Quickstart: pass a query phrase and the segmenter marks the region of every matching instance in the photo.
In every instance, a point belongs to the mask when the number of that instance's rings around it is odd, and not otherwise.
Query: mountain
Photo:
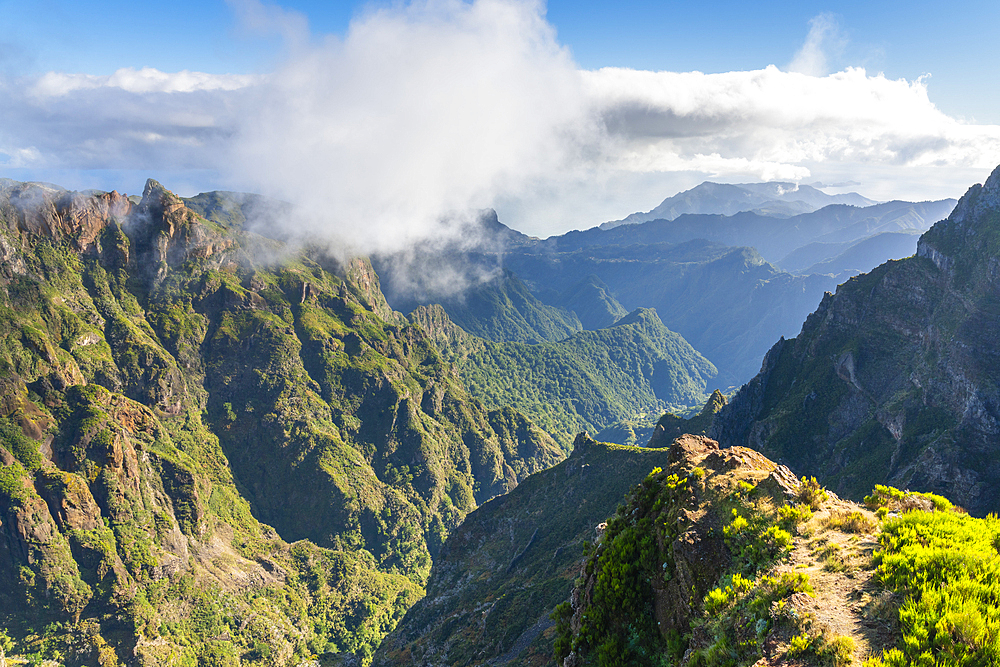
[[[842,494],[858,498],[875,484],[885,483],[944,494],[977,515],[1000,510],[995,446],[1000,429],[1000,328],[1000,300],[997,287],[997,250],[1000,246],[1000,167],[984,183],[970,188],[949,216],[920,237],[916,256],[886,263],[839,286],[835,295],[827,294],[794,339],[779,341],[766,355],[761,372],[718,413],[711,433],[724,445],[749,445],[801,472],[809,471]]]
[[[609,327],[629,313],[625,309],[610,292],[610,288],[596,275],[591,274],[568,288],[564,292],[551,296],[553,305],[557,304],[563,308],[576,314],[583,328],[587,330],[595,330]]]
[[[919,203],[894,201],[863,207],[839,204],[795,216],[779,218],[748,211],[731,215],[711,214],[686,214],[671,220],[662,219],[604,230],[600,228],[572,232],[545,240],[541,245],[547,251],[567,252],[596,245],[611,246],[645,245],[663,243],[680,243],[697,239],[704,239],[730,246],[747,246],[755,248],[765,259],[780,265],[789,255],[805,245],[817,243],[854,243],[879,233],[915,230],[925,231],[935,222],[947,216],[955,206],[955,200],[945,200]],[[835,256],[836,252],[825,257],[815,257],[813,263]]]
[[[283,234],[281,221],[288,218],[295,208],[291,204],[256,194],[224,191],[212,191],[181,200],[187,208],[209,221],[216,223],[228,229],[242,229],[260,233],[271,238],[281,238]]]
[[[525,414],[568,448],[579,431],[600,431],[613,423],[658,415],[665,410],[700,402],[717,370],[681,337],[665,327],[653,310],[639,309],[605,329],[579,332],[561,341],[533,344],[494,341],[472,336],[453,323],[442,306],[421,306],[411,313],[410,320],[424,328],[445,359],[451,362],[471,394],[492,409],[507,405]]]
[[[860,663],[873,667],[925,663],[947,665],[991,664],[1000,650],[1000,636],[984,629],[998,617],[992,596],[996,593],[995,518],[973,519],[943,497],[880,486],[864,499],[864,508],[828,492],[812,479],[798,480],[789,470],[746,448],[722,448],[705,437],[683,436],[670,445],[668,466],[654,468],[599,530],[582,563],[571,595],[551,614],[556,626],[544,645],[551,645],[556,664],[584,667],[590,665],[810,665],[843,666]],[[484,642],[475,646],[483,654],[490,649]],[[535,641],[535,653],[543,651],[542,641]]]
[[[717,385],[723,387],[738,385],[758,372],[760,358],[779,336],[797,333],[806,314],[816,307],[824,292],[837,285],[832,275],[793,276],[764,261],[752,248],[735,248],[699,240],[677,244],[622,245],[592,246],[566,252],[534,252],[510,250],[503,256],[506,266],[530,285],[557,291],[567,290],[589,275],[598,275],[624,309],[654,308],[666,327],[679,334],[718,369]]]
[[[664,449],[613,447],[579,436],[569,459],[528,479],[511,493],[479,507],[448,540],[433,568],[426,597],[415,604],[380,647],[373,662],[377,666],[491,665],[649,665],[676,664],[781,665],[913,664],[919,656],[948,665],[986,664],[996,652],[1000,637],[985,633],[975,643],[951,639],[959,627],[981,628],[998,615],[989,597],[995,589],[994,520],[969,518],[943,497],[878,486],[859,507],[752,450],[740,447],[722,449],[708,438],[684,434]]]
[[[822,260],[801,271],[802,274],[827,273],[838,276],[838,280],[844,280],[853,275],[868,272],[888,259],[901,259],[915,254],[920,233],[917,229],[898,232],[882,232],[848,245],[845,249],[836,256]]]
[[[924,230],[953,210],[954,200],[916,203],[895,201],[863,207],[835,203],[813,212],[781,218],[746,211],[732,216],[684,214],[680,218],[571,232],[540,241],[505,228],[491,210],[470,226],[462,240],[439,239],[402,253],[373,257],[374,266],[384,281],[389,304],[405,313],[421,305],[442,304],[452,319],[472,334],[500,341],[556,341],[581,327],[590,330],[608,326],[625,312],[654,307],[666,326],[679,334],[717,367],[719,386],[738,386],[758,372],[760,359],[779,336],[793,337],[825,292],[854,273],[869,269],[888,258],[909,255],[910,232]],[[799,275],[790,274],[772,263],[787,259]],[[440,292],[443,283],[451,290]]]
[[[863,207],[877,203],[855,193],[829,195],[812,186],[783,182],[775,182],[740,184],[725,184],[705,182],[693,188],[668,198],[652,210],[644,213],[633,213],[622,220],[603,223],[600,228],[605,230],[624,225],[634,224],[655,220],[672,220],[684,214],[717,214],[730,216],[740,212],[758,210],[767,215],[783,217],[810,212],[831,204],[844,204]]]
[[[575,313],[564,308],[545,304],[529,291],[526,285],[515,275],[508,271],[502,271],[498,277],[470,288],[453,297],[441,299],[442,304],[453,321],[473,335],[498,341],[516,341],[530,343],[545,341],[559,341],[583,329],[581,322]]]
[[[462,665],[485,664],[551,665],[552,661],[552,609],[568,598],[579,569],[581,551],[593,540],[599,525],[615,512],[630,488],[656,467],[668,466],[668,450],[617,446],[596,442],[582,434],[576,440],[570,458],[532,477],[509,494],[490,501],[469,516],[448,541],[435,565],[426,596],[412,608],[395,632],[386,639],[375,658],[374,665]]]
[[[510,407],[486,408],[471,396],[425,334],[387,306],[369,261],[288,250],[281,243],[247,231],[235,211],[225,224],[201,216],[152,179],[138,202],[117,193],[72,192],[44,184],[0,183],[0,621],[0,648],[43,658],[79,664],[294,664],[317,657],[368,661],[377,644],[423,592],[434,554],[469,511],[564,457],[556,442]]]

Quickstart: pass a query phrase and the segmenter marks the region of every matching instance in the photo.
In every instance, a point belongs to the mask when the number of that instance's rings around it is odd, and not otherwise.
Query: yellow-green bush
[[[828,499],[828,495],[818,482],[815,477],[804,477],[801,482],[798,494],[798,499],[803,503],[807,505],[814,511],[819,509],[823,503]]]
[[[1000,537],[1000,521],[993,515],[981,520],[956,512],[934,512],[912,511],[885,522],[879,541],[882,548],[874,554],[877,575],[885,587],[906,597],[898,612],[902,637],[899,647],[867,662],[868,667],[895,667],[911,664],[946,666],[1000,665],[1000,556],[995,545]]]

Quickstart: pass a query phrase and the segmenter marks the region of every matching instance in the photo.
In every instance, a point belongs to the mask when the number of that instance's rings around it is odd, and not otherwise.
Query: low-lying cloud
[[[462,234],[469,212],[496,205],[503,221],[539,236],[594,225],[658,203],[663,198],[705,179],[861,181],[860,191],[873,198],[955,196],[1000,161],[1000,126],[966,124],[939,111],[929,98],[927,80],[894,80],[853,67],[828,74],[828,54],[840,38],[829,17],[817,17],[803,46],[788,68],[714,74],[640,71],[612,68],[582,72],[545,19],[543,4],[526,0],[426,0],[360,15],[343,37],[310,35],[304,17],[250,0],[232,2],[248,27],[274,27],[289,44],[287,59],[271,73],[254,77],[125,69],[106,77],[59,73],[0,80],[0,169],[44,170],[215,170],[230,188],[258,191],[300,204],[304,212],[293,221],[298,233],[346,240],[358,250],[399,249],[424,238]]]

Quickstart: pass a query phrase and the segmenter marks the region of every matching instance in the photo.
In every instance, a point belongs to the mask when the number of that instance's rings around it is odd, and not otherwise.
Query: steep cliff
[[[408,324],[388,307],[368,260],[291,252],[275,241],[206,219],[152,179],[138,204],[116,193],[74,193],[39,184],[0,183],[0,457],[0,624],[14,635],[17,651],[79,664],[194,662],[209,664],[285,664],[319,654],[352,653],[365,663],[380,640],[423,591],[433,555],[469,511],[563,457],[555,442],[519,413],[507,408],[488,409],[470,396],[420,328]]]
[[[1000,468],[997,464],[997,438],[1000,433],[1000,235],[1000,167],[981,185],[972,186],[948,218],[936,224],[920,238],[916,257],[888,262],[839,286],[835,295],[828,294],[794,339],[780,340],[766,356],[761,370],[718,415],[711,433],[723,444],[751,446],[803,473],[814,474],[840,493],[858,498],[878,482],[944,494],[977,515],[1000,510]]]

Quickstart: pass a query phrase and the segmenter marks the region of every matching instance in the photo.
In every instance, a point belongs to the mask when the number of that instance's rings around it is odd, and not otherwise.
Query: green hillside
[[[509,405],[523,412],[567,447],[576,433],[584,430],[595,433],[612,424],[642,418],[653,420],[665,410],[702,403],[709,383],[716,374],[714,366],[694,350],[683,338],[667,329],[652,310],[639,309],[606,329],[579,332],[560,342],[535,344],[497,342],[471,336],[453,324],[441,306],[417,308],[410,319],[424,328],[455,367],[471,393],[489,406]]]
[[[453,321],[468,332],[476,336],[496,341],[512,341],[530,343],[561,340],[583,329],[578,316],[565,309],[544,304],[530,292],[523,282],[510,272],[504,271],[499,277],[469,289],[457,297],[444,300],[443,305]]]
[[[641,480],[654,467],[668,465],[668,450],[616,446],[597,442],[581,435],[575,442],[572,456],[558,465],[533,476],[508,495],[489,502],[470,515],[449,540],[435,566],[426,597],[415,605],[398,628],[381,647],[374,663],[381,666],[443,664],[461,666],[488,663],[530,665],[551,665],[553,624],[547,615],[570,595],[585,545],[593,541],[598,525],[613,513],[632,485]]]
[[[321,255],[295,254],[274,266],[280,244],[200,216],[152,180],[138,205],[115,193],[75,193],[39,185],[4,182],[0,195],[0,458],[0,624],[14,640],[7,652],[80,664],[289,664],[348,651],[366,663],[382,637],[423,592],[433,556],[468,512],[564,456],[554,441],[520,414],[506,407],[487,409],[470,395],[422,331],[391,312],[380,293],[378,279],[365,259],[339,263]]]

